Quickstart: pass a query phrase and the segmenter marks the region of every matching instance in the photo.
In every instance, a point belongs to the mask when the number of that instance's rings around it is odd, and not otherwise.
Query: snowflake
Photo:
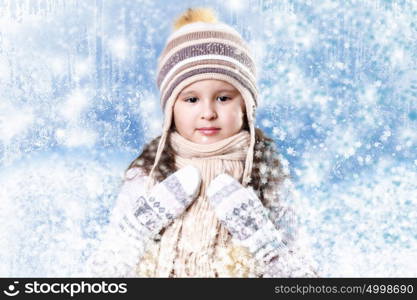
[[[273,177],[277,177],[279,174],[279,169],[277,168],[273,168],[271,172],[271,173]]]
[[[263,163],[261,163],[259,169],[261,174],[263,175],[267,173],[268,168],[267,164]]]
[[[290,147],[287,148],[287,153],[294,156],[296,155],[296,150],[295,152],[294,148]]]

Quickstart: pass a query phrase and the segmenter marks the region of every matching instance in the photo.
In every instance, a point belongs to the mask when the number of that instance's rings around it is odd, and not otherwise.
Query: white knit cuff
[[[255,259],[261,262],[267,263],[273,258],[277,256],[280,252],[286,248],[286,246],[283,242],[282,233],[276,229],[272,222],[268,220],[265,225],[248,238],[245,240],[239,241],[240,244],[248,248],[251,253],[255,256]]]

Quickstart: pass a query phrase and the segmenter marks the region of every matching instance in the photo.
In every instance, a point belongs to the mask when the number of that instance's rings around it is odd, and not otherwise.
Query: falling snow
[[[235,27],[248,41],[255,54],[259,80],[260,105],[257,114],[257,125],[275,140],[285,171],[291,174],[299,196],[297,203],[292,203],[302,219],[303,243],[309,247],[320,274],[325,277],[356,276],[417,277],[417,63],[417,1],[360,1],[270,0],[216,1],[209,2],[218,12],[219,18]],[[157,59],[168,35],[173,18],[190,6],[206,5],[207,1],[184,1],[173,6],[162,0],[150,1],[0,0],[0,227],[0,276],[71,276],[80,272],[86,259],[97,242],[97,237],[106,225],[126,167],[138,155],[144,144],[160,133],[162,120],[155,80]]]

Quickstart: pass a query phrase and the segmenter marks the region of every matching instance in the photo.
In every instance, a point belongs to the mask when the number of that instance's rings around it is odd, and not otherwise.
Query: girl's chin
[[[214,143],[223,139],[222,137],[218,135],[214,136],[207,136],[201,135],[193,139],[193,143],[194,142],[198,144],[210,144]]]

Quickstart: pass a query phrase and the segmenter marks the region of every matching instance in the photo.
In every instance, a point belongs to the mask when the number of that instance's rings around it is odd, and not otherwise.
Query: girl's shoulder
[[[125,171],[124,179],[125,181],[129,181],[137,179],[143,179],[148,176],[146,172],[143,168],[136,166],[134,167],[132,167]]]
[[[124,193],[131,193],[136,194],[140,192],[143,192],[148,178],[148,174],[147,173],[144,169],[140,167],[134,166],[126,170],[122,182],[121,192]]]

